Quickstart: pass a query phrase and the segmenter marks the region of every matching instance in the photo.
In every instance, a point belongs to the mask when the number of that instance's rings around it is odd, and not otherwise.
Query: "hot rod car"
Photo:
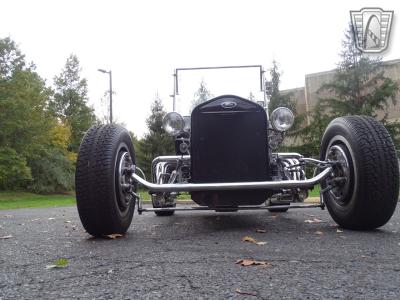
[[[174,110],[164,116],[163,127],[175,140],[176,155],[154,157],[151,167],[151,179],[146,179],[142,170],[136,164],[134,147],[128,131],[119,125],[111,124],[94,126],[87,131],[81,143],[76,166],[76,193],[78,212],[83,225],[89,234],[96,236],[126,232],[130,226],[136,206],[139,214],[150,211],[159,216],[172,216],[176,210],[213,210],[219,212],[233,212],[241,210],[257,210],[264,209],[275,212],[284,212],[291,208],[316,207],[327,208],[335,222],[345,228],[363,230],[373,229],[383,225],[392,217],[398,200],[399,182],[399,167],[394,145],[390,136],[384,126],[372,118],[365,116],[346,116],[335,119],[328,125],[322,138],[319,158],[309,158],[297,153],[282,153],[276,152],[287,130],[293,125],[294,115],[288,108],[280,107],[269,114],[265,89],[264,71],[262,66],[238,66],[238,68],[258,68],[260,72],[260,87],[265,97],[261,104],[235,95],[222,95],[200,104],[193,109],[190,116],[182,116]],[[188,192],[191,198],[199,206],[191,207],[176,207],[176,197],[183,192]],[[316,204],[304,204],[308,191],[320,183],[320,202]],[[149,190],[153,208],[143,207],[138,190],[139,184]],[[175,108],[175,97],[178,93],[178,71],[215,68],[181,68],[175,70],[173,99]],[[314,174],[307,179],[306,168],[314,168]]]

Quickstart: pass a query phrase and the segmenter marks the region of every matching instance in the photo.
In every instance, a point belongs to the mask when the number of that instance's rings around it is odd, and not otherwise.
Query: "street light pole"
[[[110,94],[110,124],[114,123],[113,122],[113,111],[112,94],[112,74],[111,69],[108,74],[109,74],[109,78]]]
[[[112,101],[112,71],[107,71],[103,69],[98,69],[99,72],[106,73],[109,75],[109,89],[110,107],[110,117],[109,115],[110,124],[114,123],[113,122],[113,118]]]

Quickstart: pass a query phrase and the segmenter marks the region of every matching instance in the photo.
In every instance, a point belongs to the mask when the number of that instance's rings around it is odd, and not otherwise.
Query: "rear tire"
[[[348,116],[335,119],[329,124],[324,134],[321,145],[321,160],[330,159],[343,161],[340,165],[334,168],[333,175],[321,184],[321,188],[326,188],[330,179],[337,177],[346,178],[341,185],[324,193],[323,198],[329,212],[336,223],[345,228],[360,230],[369,230],[385,225],[393,214],[398,200],[399,186],[399,167],[393,142],[389,134],[383,125],[370,117],[362,116]]]
[[[111,124],[109,125],[101,125],[90,128],[85,135],[80,146],[77,162],[75,179],[77,206],[79,215],[82,223],[87,232],[92,235],[97,237],[115,233],[123,234],[127,231],[131,223],[134,211],[136,200],[132,193],[137,189],[128,173],[134,170],[135,161],[135,154],[131,138],[127,130],[118,125]]]

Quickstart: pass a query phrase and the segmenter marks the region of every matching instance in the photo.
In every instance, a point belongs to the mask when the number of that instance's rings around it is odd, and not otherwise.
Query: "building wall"
[[[330,71],[308,74],[305,77],[305,86],[303,87],[281,91],[284,94],[291,93],[291,97],[297,104],[297,113],[304,113],[313,109],[319,98],[327,98],[330,96],[328,92],[317,92],[324,83],[332,82],[336,70],[330,70]],[[393,60],[384,62],[384,66],[385,76],[391,78],[391,79],[400,83],[400,59]],[[390,104],[387,111],[389,120],[392,119],[400,120],[400,92],[396,95],[397,105]]]

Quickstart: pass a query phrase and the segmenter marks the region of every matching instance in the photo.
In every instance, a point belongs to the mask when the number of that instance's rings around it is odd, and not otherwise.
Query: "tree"
[[[28,70],[27,65],[26,67],[25,57],[18,48],[14,41],[9,37],[0,40],[0,75],[2,80],[6,80],[12,78],[17,71]]]
[[[151,113],[146,122],[149,132],[145,134],[144,138],[140,142],[140,150],[137,156],[138,166],[142,168],[148,178],[150,178],[151,170],[151,163],[154,158],[161,155],[170,155],[174,153],[174,142],[172,138],[166,133],[162,127],[162,121],[166,113],[164,110],[161,100],[157,94],[151,107]]]
[[[270,82],[266,92],[269,99],[268,108],[270,112],[279,107],[286,107],[292,110],[293,113],[296,113],[296,107],[295,103],[291,99],[291,94],[286,94],[282,95],[280,91],[280,80],[281,74],[279,70],[278,64],[274,59],[272,63],[272,67],[270,70],[271,81]]]
[[[332,81],[324,84],[319,88],[319,93],[325,92],[331,96],[320,98],[311,115],[311,124],[302,130],[301,134],[305,144],[309,144],[315,154],[317,154],[319,149],[319,142],[328,123],[334,118],[347,115],[366,115],[374,117],[383,123],[392,135],[394,139],[399,132],[399,127],[398,123],[387,121],[387,111],[390,101],[394,106],[396,103],[396,94],[399,89],[399,84],[384,75],[384,70],[382,64],[381,58],[372,58],[365,55],[355,47],[355,43],[352,34],[352,26],[345,33],[345,37],[342,43],[343,49],[341,53],[341,60],[338,65]]]
[[[50,186],[45,187],[39,177],[50,179],[52,175],[54,163],[55,153],[59,154],[60,159],[66,159],[65,167],[59,170],[57,178],[52,179],[60,189],[67,190],[71,188],[73,182],[71,174],[68,170],[71,165],[70,161],[66,158],[61,146],[54,139],[53,129],[57,125],[57,121],[47,109],[47,105],[52,91],[45,85],[45,81],[35,72],[35,65],[27,64],[24,56],[11,38],[0,39],[0,163],[0,189],[23,189],[37,187],[37,190],[56,191]],[[64,182],[70,180],[68,184],[61,183],[60,179]],[[48,160],[41,165],[40,165],[41,160]]]
[[[195,92],[193,101],[192,102],[192,109],[193,109],[198,105],[212,98],[213,96],[209,90],[208,89],[203,79],[200,83],[200,85],[199,89]]]
[[[87,94],[88,90],[86,79],[81,79],[80,74],[81,70],[78,59],[76,55],[71,54],[67,60],[64,68],[60,74],[54,78],[55,92],[54,97],[49,105],[51,109],[60,120],[71,128],[71,137],[68,149],[73,152],[77,152],[82,138],[84,134],[91,126],[95,124],[97,120],[93,108],[89,107]]]
[[[248,99],[252,101],[256,101],[256,99],[253,93],[251,92],[250,91],[248,98]]]

